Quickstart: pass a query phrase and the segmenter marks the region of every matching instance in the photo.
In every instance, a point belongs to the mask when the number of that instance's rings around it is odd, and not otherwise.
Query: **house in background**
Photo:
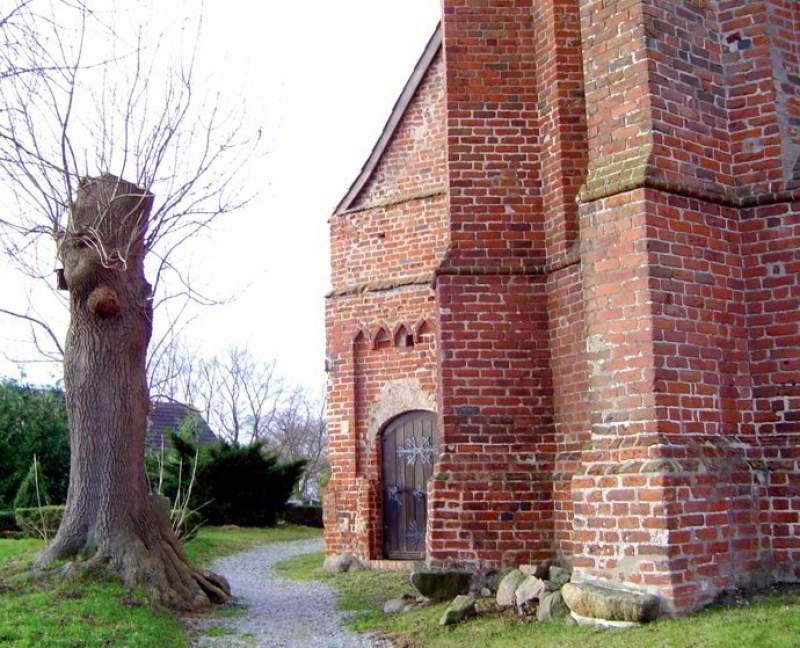
[[[749,583],[800,580],[800,31],[800,4],[786,0],[536,0],[442,0],[443,19],[418,63],[369,158],[330,220],[332,289],[326,301],[329,451],[332,474],[324,496],[326,553],[350,552],[371,563],[424,558],[431,566],[509,566],[551,558],[571,565],[574,580],[600,581],[656,593],[669,613],[702,607],[724,588]]]
[[[176,432],[180,430],[182,425],[189,420],[198,443],[204,445],[215,443],[218,439],[206,422],[199,411],[191,406],[174,401],[165,401],[161,402],[152,402],[148,422],[146,441],[146,448],[150,451],[159,451],[162,447],[169,448],[171,444],[166,431],[170,430]]]

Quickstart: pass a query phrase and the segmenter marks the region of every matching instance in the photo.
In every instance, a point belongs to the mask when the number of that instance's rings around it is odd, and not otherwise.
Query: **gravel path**
[[[201,633],[193,643],[195,647],[224,647],[257,646],[275,648],[388,648],[391,644],[384,640],[351,632],[342,627],[343,613],[334,610],[335,595],[327,585],[317,582],[296,582],[287,580],[277,575],[273,568],[276,563],[298,555],[321,551],[323,542],[319,539],[269,544],[218,560],[212,565],[212,570],[223,575],[228,579],[240,610],[226,606],[219,608],[219,612],[212,616],[190,618],[186,621]]]

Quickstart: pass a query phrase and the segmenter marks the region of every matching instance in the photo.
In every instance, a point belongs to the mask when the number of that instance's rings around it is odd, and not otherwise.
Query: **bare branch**
[[[63,356],[63,348],[57,337],[50,326],[45,322],[28,314],[19,313],[2,308],[0,308],[0,313],[4,314],[11,317],[24,320],[42,329],[48,336],[61,355]]]
[[[227,302],[201,294],[174,256],[198,233],[209,228],[217,218],[243,208],[254,196],[245,193],[239,181],[242,169],[260,145],[260,128],[245,129],[241,102],[226,108],[219,92],[205,97],[198,94],[194,81],[202,32],[202,13],[192,18],[195,26],[191,48],[176,50],[167,30],[155,33],[151,25],[132,22],[126,13],[137,11],[126,3],[115,4],[112,10],[91,0],[14,0],[8,9],[0,10],[0,181],[11,189],[16,209],[0,211],[0,238],[9,258],[28,277],[51,278],[52,268],[35,253],[39,240],[47,236],[59,246],[70,240],[78,240],[93,249],[104,268],[124,271],[132,243],[142,234],[143,223],[133,223],[128,240],[112,243],[103,236],[103,211],[94,225],[74,232],[69,223],[76,191],[83,178],[110,175],[120,178],[128,176],[156,197],[144,236],[146,251],[156,259],[152,305],[159,310],[179,301],[205,306]],[[141,218],[142,210],[131,210],[131,217]],[[126,35],[133,23],[134,37]]]

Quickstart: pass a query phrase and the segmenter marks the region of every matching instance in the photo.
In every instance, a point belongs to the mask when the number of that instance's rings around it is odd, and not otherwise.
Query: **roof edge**
[[[440,48],[442,43],[442,27],[440,21],[436,27],[413,71],[395,104],[380,136],[358,175],[334,210],[335,215],[350,208],[372,175],[390,142],[419,86]]]

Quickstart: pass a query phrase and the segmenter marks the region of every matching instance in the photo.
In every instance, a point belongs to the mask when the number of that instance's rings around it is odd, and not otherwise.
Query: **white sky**
[[[440,0],[307,0],[299,2],[276,0],[207,0],[196,92],[213,92],[218,88],[246,105],[248,120],[263,127],[266,153],[251,162],[246,179],[258,195],[245,210],[218,220],[212,234],[191,242],[183,251],[195,284],[214,297],[237,295],[235,303],[203,309],[187,330],[186,338],[204,353],[211,354],[232,345],[247,345],[259,359],[277,358],[279,371],[291,384],[302,385],[320,394],[324,381],[324,294],[330,287],[327,218],[354,179],[378,137],[392,107],[439,19]],[[15,357],[35,357],[26,347],[27,329],[0,314],[0,350]],[[0,304],[25,309],[26,279],[0,262]],[[63,332],[62,315],[44,296],[34,292],[34,306]],[[28,380],[45,383],[61,376],[59,367],[27,365]],[[185,0],[181,3],[157,3],[157,7],[189,11],[200,2]],[[18,376],[17,367],[0,357],[0,375]]]

